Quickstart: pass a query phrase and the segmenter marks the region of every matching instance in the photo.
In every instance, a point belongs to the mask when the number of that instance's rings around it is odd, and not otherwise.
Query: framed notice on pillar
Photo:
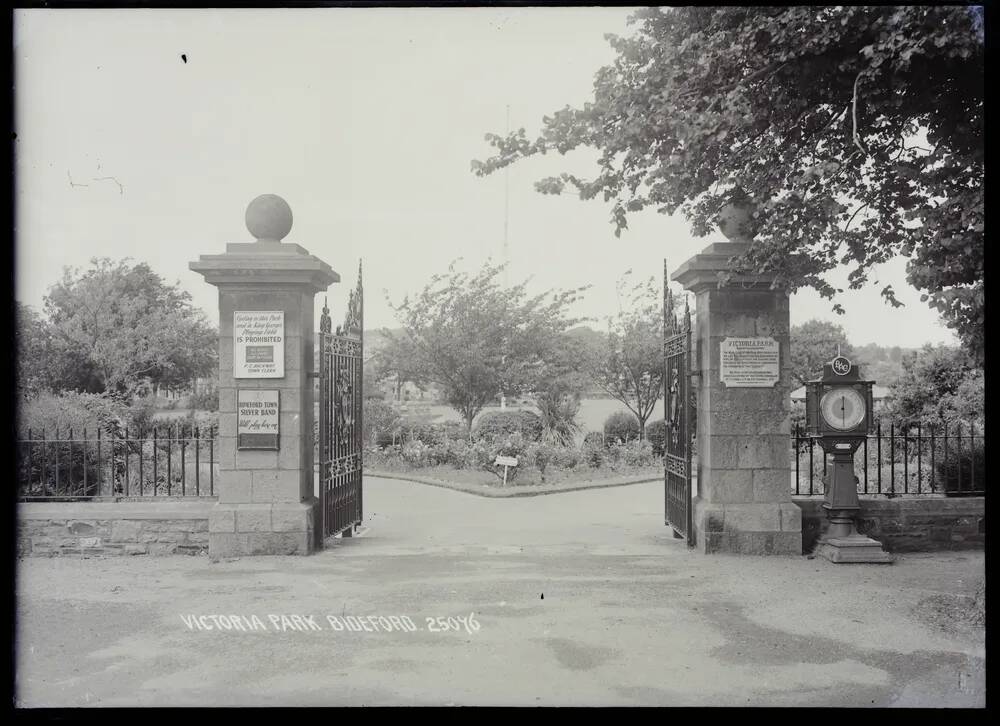
[[[233,351],[233,378],[284,378],[284,311],[235,311],[233,329],[234,342]]]
[[[279,390],[237,390],[237,450],[254,449],[277,450],[279,437]]]
[[[779,342],[770,337],[726,337],[720,344],[720,378],[722,383],[729,388],[738,387],[758,387],[771,388],[779,381],[780,373]]]

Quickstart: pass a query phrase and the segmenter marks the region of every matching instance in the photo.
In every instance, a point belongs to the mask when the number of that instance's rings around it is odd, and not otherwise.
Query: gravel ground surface
[[[25,559],[18,564],[16,704],[23,706],[249,705],[475,705],[983,706],[985,702],[985,631],[928,605],[937,598],[974,597],[985,570],[981,551],[902,556],[892,565],[834,565],[822,560],[698,555],[670,536],[662,521],[662,485],[655,483],[528,498],[487,499],[439,488],[366,478],[364,536],[332,541],[328,549],[308,558],[255,558],[212,563],[206,557]],[[368,616],[408,616],[416,631],[373,628],[372,632],[337,630],[327,617]],[[251,630],[202,630],[185,624],[185,618],[217,614],[257,617],[264,627]],[[291,615],[311,616],[319,629],[293,629]],[[458,620],[474,613],[480,629],[464,628]]]

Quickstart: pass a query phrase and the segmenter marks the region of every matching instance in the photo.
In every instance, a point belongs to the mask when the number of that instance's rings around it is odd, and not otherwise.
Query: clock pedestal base
[[[826,533],[818,542],[813,554],[835,563],[868,563],[887,564],[893,561],[891,555],[883,550],[881,543],[856,531],[855,517],[859,507],[840,509],[834,509],[824,504],[828,514],[829,527]]]
[[[856,533],[850,537],[840,538],[825,538],[819,541],[813,554],[835,563],[863,563],[886,564],[892,563],[892,556],[883,550],[879,542],[866,536]]]

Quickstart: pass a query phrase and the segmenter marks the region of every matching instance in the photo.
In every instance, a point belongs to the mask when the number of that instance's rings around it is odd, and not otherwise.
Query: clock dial
[[[820,400],[820,407],[822,415],[826,423],[833,428],[843,431],[853,429],[861,423],[865,416],[865,402],[862,396],[853,388],[839,388],[828,391]]]

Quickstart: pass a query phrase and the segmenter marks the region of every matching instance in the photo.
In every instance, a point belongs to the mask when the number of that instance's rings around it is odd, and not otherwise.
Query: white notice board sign
[[[770,337],[745,337],[733,338],[727,337],[720,344],[720,378],[722,383],[728,387],[772,387],[778,382],[780,375],[779,342]]]
[[[235,311],[233,329],[234,342],[233,353],[233,378],[284,378],[284,311]]]
[[[278,449],[279,421],[279,390],[247,390],[239,389],[237,393],[237,449],[257,448]]]

